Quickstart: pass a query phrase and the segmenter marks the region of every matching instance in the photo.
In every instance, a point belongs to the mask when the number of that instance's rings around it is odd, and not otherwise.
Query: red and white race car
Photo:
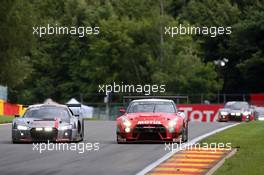
[[[117,138],[117,142],[120,143],[130,142],[137,141],[151,141],[174,142],[186,142],[188,139],[188,118],[181,112],[179,112],[173,100],[157,99],[143,99],[139,100],[135,100],[131,101],[127,109],[121,108],[120,111],[124,114],[117,118],[117,132],[116,130]]]
[[[237,121],[250,121],[254,120],[254,111],[252,107],[250,106],[248,102],[242,101],[230,101],[225,104],[224,108],[220,109],[219,110],[218,122]]]

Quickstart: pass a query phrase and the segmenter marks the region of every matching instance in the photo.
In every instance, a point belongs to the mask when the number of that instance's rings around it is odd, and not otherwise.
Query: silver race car
[[[248,103],[249,102],[241,101],[230,101],[225,104],[224,108],[220,109],[219,112],[218,121],[250,121],[254,120],[254,114],[253,110]]]
[[[69,106],[57,104],[58,103],[43,103],[45,104],[33,105],[28,107],[24,115],[20,117],[14,119],[12,125],[12,139],[13,143],[28,142],[40,142],[44,141],[65,142],[78,141],[82,141],[84,136],[84,123],[82,119],[80,119],[78,115],[74,115]],[[80,106],[74,105],[73,107],[78,107]]]
[[[254,107],[254,111],[255,119],[260,121],[264,121],[264,107]]]

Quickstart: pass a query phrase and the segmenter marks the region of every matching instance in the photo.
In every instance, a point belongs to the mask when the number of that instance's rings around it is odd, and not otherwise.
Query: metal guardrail
[[[93,118],[101,120],[114,120],[119,116],[122,114],[118,111],[120,107],[127,107],[130,98],[131,99],[142,99],[142,96],[137,95],[123,94],[113,94],[109,103],[104,103],[104,99],[105,95],[103,94],[83,94],[82,98],[83,97],[87,98],[92,100],[97,99],[97,103],[89,103],[83,102],[83,104],[94,107]],[[175,102],[177,104],[223,104],[227,102],[228,101],[246,101],[250,102],[250,94],[175,94],[177,95],[169,94],[163,95],[157,94],[159,95],[147,96],[145,97],[148,98],[172,98],[176,99]]]
[[[208,94],[154,94],[146,96],[144,97],[149,98],[171,98],[176,99],[175,102],[179,104],[222,104],[227,102],[228,101],[250,101],[250,94],[227,94],[221,93],[219,94],[215,93],[212,93]],[[83,103],[90,101],[94,101],[95,102],[89,104],[97,104],[104,103],[104,100],[105,94],[99,93],[88,93],[86,94],[80,94],[80,101]],[[139,94],[132,94],[112,93],[110,99],[110,103],[125,103],[123,102],[132,97],[133,97],[133,99],[141,98],[145,95]]]

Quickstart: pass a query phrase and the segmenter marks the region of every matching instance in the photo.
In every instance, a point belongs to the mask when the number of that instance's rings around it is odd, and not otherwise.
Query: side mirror
[[[178,108],[178,112],[183,113],[184,113],[184,110],[179,110]]]
[[[21,116],[20,115],[16,115],[13,117],[17,118]]]
[[[125,114],[126,112],[125,108],[123,107],[122,106],[119,110],[120,113]]]

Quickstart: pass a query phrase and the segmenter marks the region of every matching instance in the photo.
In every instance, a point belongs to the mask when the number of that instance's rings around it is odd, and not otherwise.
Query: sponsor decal
[[[56,122],[52,121],[35,121],[34,120],[33,125],[38,126],[54,126],[54,123]]]
[[[161,124],[161,122],[157,120],[144,120],[142,121],[138,121],[137,125],[138,124]]]
[[[190,119],[190,121],[210,122],[214,122],[216,121],[218,116],[218,112],[220,108],[223,108],[223,105],[216,104],[216,105],[191,104],[185,104],[187,105],[180,104],[182,105],[177,105],[178,108],[184,112],[186,116]]]

